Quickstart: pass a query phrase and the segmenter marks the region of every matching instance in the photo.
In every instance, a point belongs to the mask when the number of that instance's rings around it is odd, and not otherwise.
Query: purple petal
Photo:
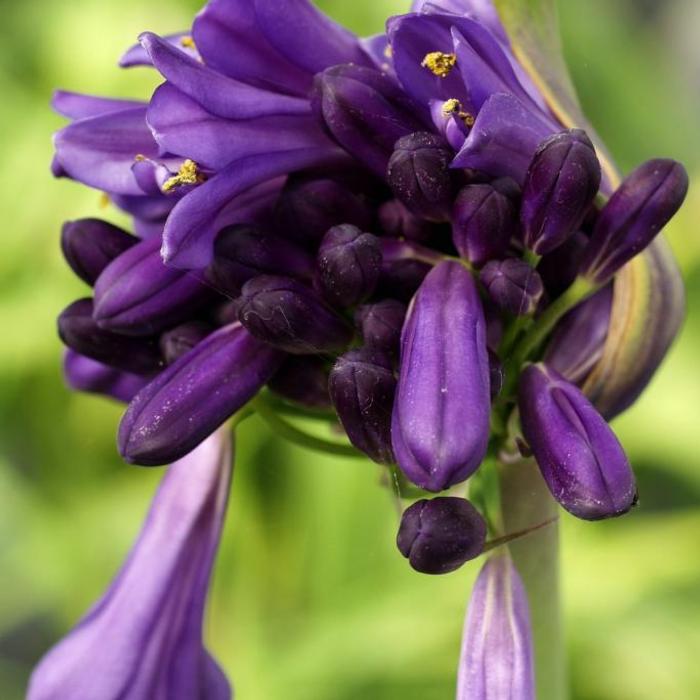
[[[87,700],[91,698],[120,698],[124,700],[228,700],[232,694],[222,674],[204,648],[202,642],[202,621],[210,575],[225,514],[231,471],[231,442],[227,431],[221,430],[186,457],[172,465],[165,475],[137,541],[122,569],[106,593],[74,630],[44,657],[31,677],[28,700]]]
[[[148,383],[149,379],[141,375],[133,374],[119,370],[81,355],[69,349],[65,352],[63,369],[66,382],[71,389],[84,392],[102,394],[127,403]]]
[[[145,122],[146,110],[145,106],[100,115],[78,121],[57,132],[54,138],[57,162],[68,176],[86,185],[112,193],[128,195],[138,195],[143,193],[132,173],[131,169],[137,155],[156,158],[158,152],[157,145]]]
[[[68,91],[59,90],[54,92],[51,102],[51,107],[60,114],[73,120],[83,119],[146,106],[145,102],[134,100],[107,98],[82,94]]]
[[[220,170],[233,161],[250,156],[278,151],[286,151],[303,148],[324,147],[330,143],[311,115],[302,114],[288,115],[268,115],[251,119],[231,121],[217,118],[175,87],[167,83],[156,90],[148,110],[148,122],[156,139],[163,150],[193,159],[201,166],[215,170]],[[274,141],[270,141],[269,134],[274,134]]]
[[[311,86],[312,73],[300,68],[277,51],[268,41],[260,29],[253,0],[210,0],[194,21],[193,38],[205,63],[216,71],[246,83],[278,92],[306,96]]]
[[[486,100],[477,117],[469,136],[452,163],[453,168],[470,168],[482,171],[494,176],[509,176],[522,184],[527,169],[538,146],[544,139],[556,130],[548,120],[534,109],[526,106],[522,101],[510,94],[496,93]]]
[[[258,184],[285,174],[308,167],[331,165],[343,158],[343,154],[331,147],[303,149],[280,153],[271,153],[245,158],[232,163],[219,173],[184,197],[173,210],[165,227],[163,252],[165,261],[177,267],[191,269],[204,268],[211,262],[214,237],[224,225],[222,219],[225,212],[229,219],[226,224],[231,223],[231,208],[235,206],[234,198]]]
[[[253,0],[258,24],[262,33],[271,45],[293,64],[314,74],[334,65],[346,63],[352,63],[364,66],[371,66],[371,62],[363,50],[356,36],[323,14],[308,0]]]
[[[509,555],[501,554],[490,559],[483,567],[473,589],[464,629],[458,679],[457,700],[535,700],[533,646],[529,610],[526,591]]]
[[[137,66],[153,66],[152,60],[146,50],[139,42],[131,47],[124,53],[119,62],[119,67],[126,68]],[[163,36],[164,40],[185,54],[195,59],[199,57],[197,49],[192,46],[188,39],[191,38],[189,31],[182,31],[177,33]]]
[[[251,86],[222,74],[186,55],[155,34],[146,32],[138,38],[148,53],[158,71],[170,82],[213,114],[225,118],[241,119],[258,117],[265,114],[303,114],[311,111],[308,100],[276,93]]]

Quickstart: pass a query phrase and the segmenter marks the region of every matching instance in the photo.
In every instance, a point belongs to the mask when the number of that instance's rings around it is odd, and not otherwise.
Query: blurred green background
[[[121,407],[101,398],[71,394],[63,387],[54,319],[63,306],[86,292],[59,258],[58,235],[62,220],[95,214],[118,220],[114,210],[100,210],[99,193],[49,177],[50,134],[63,123],[47,107],[54,87],[121,96],[146,96],[157,82],[149,70],[118,71],[113,63],[144,28],[164,33],[184,28],[200,5],[196,0],[57,0],[0,1],[3,30],[0,59],[3,244],[0,259],[0,477],[0,698],[22,698],[30,667],[45,650],[77,620],[110,580],[134,538],[160,473],[121,464],[113,441]],[[695,229],[700,209],[700,43],[700,4],[695,0],[564,0],[561,5],[565,46],[585,108],[625,171],[652,155],[672,156],[685,162],[695,183],[686,207],[667,232],[688,281],[689,315],[682,336],[642,400],[614,424],[640,477],[641,508],[619,521],[591,525],[563,517],[563,582],[568,652],[573,694],[577,700],[687,700],[700,698],[700,474],[698,452],[700,377],[700,236]],[[317,457],[275,440],[261,424],[250,421],[241,432],[233,495],[208,618],[208,644],[230,675],[242,700],[441,700],[452,697],[463,612],[477,564],[443,578],[414,574],[394,549],[396,513],[389,493],[379,487],[377,471],[367,463]],[[400,0],[321,0],[317,3],[360,33],[378,32],[386,16],[406,9]]]

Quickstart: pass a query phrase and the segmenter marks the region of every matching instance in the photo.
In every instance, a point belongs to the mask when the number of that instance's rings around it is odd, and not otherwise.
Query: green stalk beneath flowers
[[[528,594],[535,652],[535,670],[538,700],[567,700],[568,694],[565,647],[563,635],[559,578],[559,540],[557,516],[558,509],[545,484],[534,461],[524,460],[509,464],[499,464],[500,490],[505,532],[515,532],[535,528],[526,536],[513,541],[508,544],[517,569],[521,576]],[[542,527],[534,527],[543,523],[548,523]]]

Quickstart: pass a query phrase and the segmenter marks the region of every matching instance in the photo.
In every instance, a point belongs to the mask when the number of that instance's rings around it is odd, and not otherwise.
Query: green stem
[[[261,395],[251,401],[251,406],[270,427],[273,431],[291,442],[312,450],[346,457],[365,458],[365,456],[352,446],[314,436],[301,430],[279,416],[275,410],[265,400]]]
[[[517,532],[528,529],[533,530],[528,536],[510,542],[508,546],[528,594],[535,650],[535,668],[538,700],[564,700],[568,698],[565,651],[561,619],[559,573],[557,507],[544,482],[534,461],[528,460],[500,466],[501,497],[506,531]],[[548,527],[535,527],[549,521]]]

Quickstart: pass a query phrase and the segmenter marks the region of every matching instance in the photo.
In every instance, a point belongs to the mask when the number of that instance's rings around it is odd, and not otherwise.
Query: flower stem
[[[515,532],[530,529],[546,521],[552,521],[548,526],[538,528],[527,536],[513,541],[508,544],[518,571],[523,579],[528,594],[535,649],[535,666],[538,700],[566,700],[568,696],[565,656],[561,619],[559,581],[558,535],[557,508],[533,460],[500,465],[501,496],[506,532]]]
[[[252,407],[275,433],[289,441],[311,450],[345,457],[366,458],[366,456],[350,445],[317,437],[305,432],[278,415],[262,396],[258,396],[251,403]]]

